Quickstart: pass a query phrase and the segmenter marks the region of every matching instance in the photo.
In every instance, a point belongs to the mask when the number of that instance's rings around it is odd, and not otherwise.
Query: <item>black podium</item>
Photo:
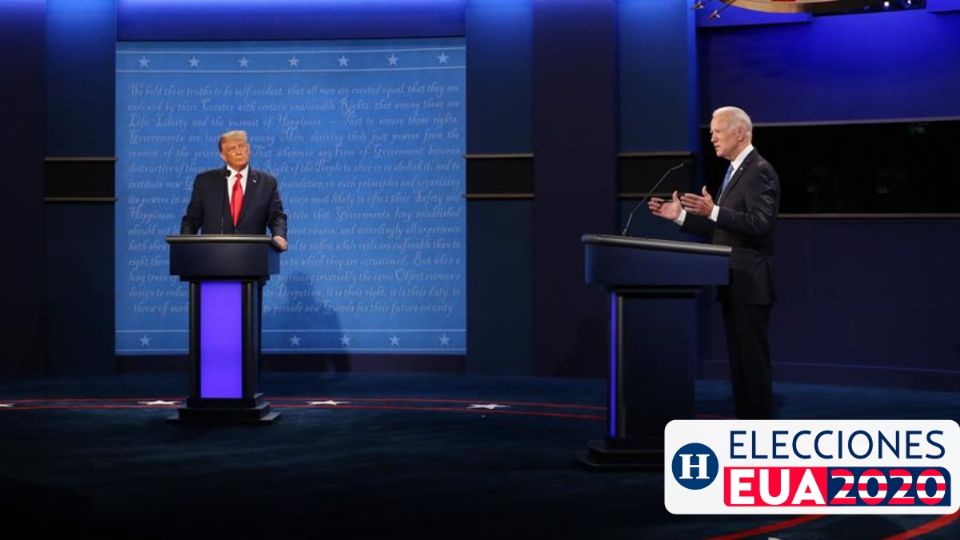
[[[268,236],[222,235],[167,236],[170,249],[170,273],[189,283],[190,313],[189,321],[190,395],[184,407],[168,420],[172,422],[219,424],[231,423],[268,424],[278,418],[279,413],[270,411],[270,404],[256,391],[260,357],[262,287],[271,274],[279,272],[279,251]]]
[[[603,235],[584,235],[586,283],[604,287],[609,294],[609,361],[607,431],[605,439],[588,442],[588,451],[578,458],[590,468],[611,469],[663,469],[663,428],[672,419],[691,419],[694,414],[694,386],[697,358],[697,295],[704,286],[728,283],[730,247],[695,243]]]

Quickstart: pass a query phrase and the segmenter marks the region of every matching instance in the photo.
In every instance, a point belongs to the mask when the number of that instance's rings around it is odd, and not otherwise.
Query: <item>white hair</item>
[[[744,110],[737,107],[729,106],[717,108],[713,113],[713,118],[723,117],[729,121],[734,126],[743,126],[745,130],[747,141],[752,140],[752,122],[749,116]]]

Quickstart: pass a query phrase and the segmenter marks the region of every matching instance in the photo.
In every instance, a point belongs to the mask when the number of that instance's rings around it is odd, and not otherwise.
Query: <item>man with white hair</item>
[[[743,419],[763,419],[772,417],[772,388],[770,355],[767,335],[770,310],[776,298],[774,286],[773,249],[775,223],[780,201],[779,179],[773,167],[752,146],[752,122],[744,110],[734,107],[723,107],[714,111],[710,126],[712,143],[717,156],[731,161],[715,203],[705,186],[700,195],[688,192],[681,197],[675,191],[670,201],[652,198],[648,205],[653,214],[674,221],[686,231],[712,238],[713,243],[731,246],[729,285],[718,287],[718,298],[721,303],[726,333],[736,416]]]

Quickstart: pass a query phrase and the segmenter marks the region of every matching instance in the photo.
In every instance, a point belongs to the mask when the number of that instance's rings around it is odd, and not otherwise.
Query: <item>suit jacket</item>
[[[195,178],[191,198],[181,224],[180,234],[233,234],[262,235],[269,226],[272,235],[287,238],[287,217],[284,212],[276,178],[268,173],[250,167],[243,199],[243,204],[237,225],[234,226],[230,210],[227,179],[228,169],[222,168],[202,172]]]
[[[718,295],[721,301],[744,304],[769,305],[775,301],[773,250],[775,224],[780,202],[780,188],[778,176],[770,163],[753,150],[734,173],[726,189],[717,202],[720,208],[717,221],[688,213],[683,226],[684,230],[712,238],[713,243],[731,246],[729,286],[718,288]]]

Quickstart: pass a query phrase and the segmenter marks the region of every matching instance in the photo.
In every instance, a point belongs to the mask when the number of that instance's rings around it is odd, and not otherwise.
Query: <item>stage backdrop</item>
[[[187,285],[168,275],[168,249],[163,237],[177,232],[197,172],[222,166],[217,146],[218,134],[230,129],[246,129],[252,148],[251,166],[277,175],[289,223],[290,250],[281,257],[281,271],[265,287],[263,349],[267,352],[296,353],[336,352],[418,354],[465,354],[465,205],[464,201],[465,79],[464,39],[440,39],[316,42],[126,42],[118,44],[117,81],[116,350],[118,354],[178,354],[187,351]]]

